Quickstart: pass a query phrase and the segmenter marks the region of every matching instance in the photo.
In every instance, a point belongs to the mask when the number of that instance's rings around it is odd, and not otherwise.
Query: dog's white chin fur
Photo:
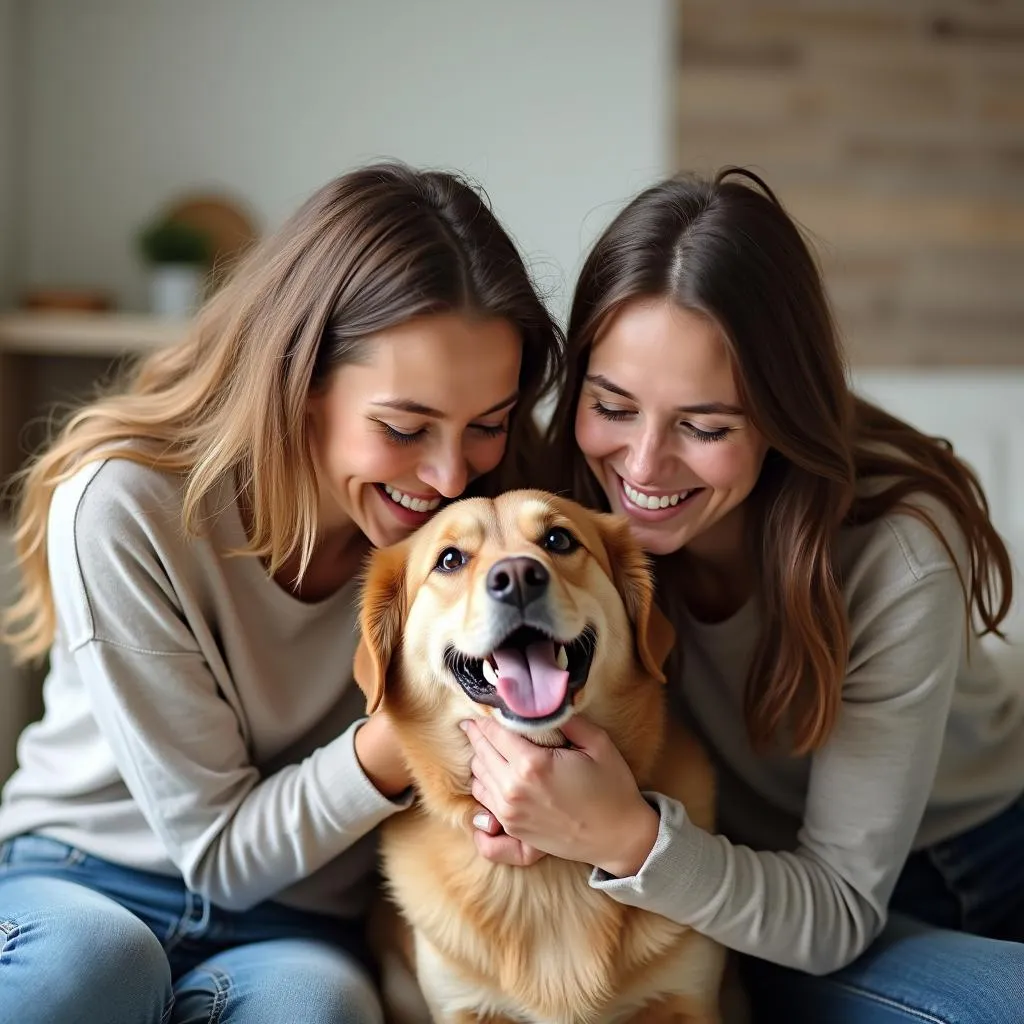
[[[542,727],[534,726],[527,721],[507,718],[500,709],[495,709],[492,716],[505,728],[512,732],[518,733],[537,745],[548,747],[562,747],[566,745],[566,740],[559,728],[574,715],[574,710],[571,705],[563,709],[558,717],[545,722]]]

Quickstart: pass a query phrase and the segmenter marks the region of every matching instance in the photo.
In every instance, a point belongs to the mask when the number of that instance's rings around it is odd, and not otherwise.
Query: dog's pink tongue
[[[524,653],[514,648],[494,650],[493,657],[497,667],[498,680],[497,691],[510,711],[523,718],[543,718],[556,712],[565,701],[569,674],[557,666],[554,642],[547,641],[529,645]]]

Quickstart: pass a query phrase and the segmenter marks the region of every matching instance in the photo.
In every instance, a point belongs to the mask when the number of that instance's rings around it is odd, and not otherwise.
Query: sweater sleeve
[[[60,642],[77,665],[89,705],[131,795],[190,889],[231,910],[246,909],[315,871],[405,804],[384,798],[365,775],[355,755],[354,736],[363,719],[303,760],[264,778],[250,758],[237,714],[221,693],[177,598],[166,566],[174,559],[180,566],[185,541],[167,530],[117,494],[90,495],[88,485],[80,489],[58,489],[50,514],[49,551]]]
[[[657,793],[648,795],[660,812],[660,828],[654,848],[636,876],[616,879],[595,869],[590,883],[619,901],[655,912],[700,931],[731,949],[815,974],[825,974],[845,966],[860,954],[884,926],[889,899],[921,821],[935,776],[956,676],[966,638],[965,604],[959,578],[950,559],[910,578],[875,596],[858,624],[838,721],[826,745],[813,755],[804,818],[794,851],[757,851],[704,831],[689,821],[682,805]]]

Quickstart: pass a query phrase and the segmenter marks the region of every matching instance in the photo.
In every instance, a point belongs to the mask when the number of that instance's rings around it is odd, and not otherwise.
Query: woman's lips
[[[691,488],[673,492],[650,493],[634,487],[622,478],[618,476],[619,488],[623,510],[627,514],[643,521],[658,522],[673,518],[686,510],[703,488]]]

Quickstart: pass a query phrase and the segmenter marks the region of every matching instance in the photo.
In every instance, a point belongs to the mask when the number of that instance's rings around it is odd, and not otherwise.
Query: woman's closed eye
[[[680,426],[694,439],[703,443],[710,443],[724,439],[731,431],[731,427],[724,427],[712,429],[704,429],[689,421],[680,421]],[[597,414],[606,419],[615,422],[621,422],[637,415],[637,411],[626,408],[610,406],[596,400],[592,404],[592,408]]]
[[[401,445],[406,445],[414,443],[426,434],[427,428],[423,427],[410,431],[401,429],[383,421],[377,421],[387,440],[393,443]]]
[[[702,429],[691,423],[683,422],[681,425],[687,430],[694,439],[702,443],[711,443],[722,440],[731,432],[731,428],[725,427],[709,430]]]
[[[507,433],[510,424],[507,419],[497,424],[474,424],[470,427],[486,438],[495,438]]]
[[[411,430],[407,428],[403,429],[384,421],[378,420],[379,425],[388,440],[398,445],[408,445],[419,441],[429,433],[429,427],[424,426]],[[497,424],[471,424],[469,429],[486,438],[490,439],[499,437],[507,433],[509,424],[507,419]]]
[[[597,413],[604,418],[613,421],[622,421],[636,414],[635,410],[618,407],[609,406],[596,399],[592,402],[591,408]]]

